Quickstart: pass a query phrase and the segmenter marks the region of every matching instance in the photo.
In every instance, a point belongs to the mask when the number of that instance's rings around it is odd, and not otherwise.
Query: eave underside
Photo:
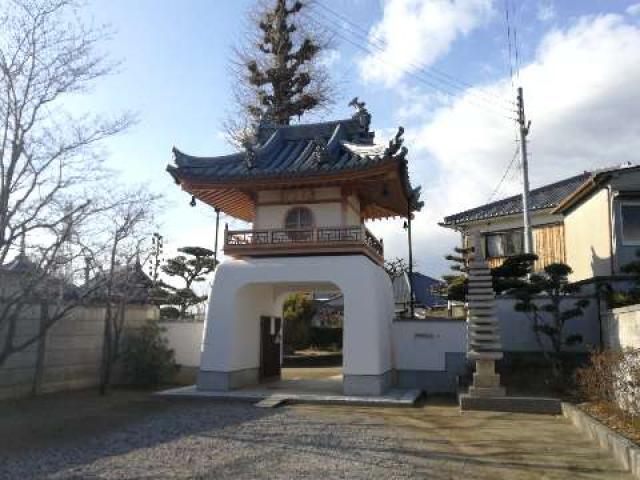
[[[179,179],[182,189],[201,201],[231,216],[251,223],[255,217],[256,192],[263,190],[308,188],[332,186],[339,186],[345,191],[357,194],[361,202],[361,215],[364,220],[391,218],[400,216],[406,218],[409,207],[404,185],[396,164],[388,164],[381,167],[363,172],[342,173],[328,176],[299,178],[281,178],[219,183],[200,180]]]

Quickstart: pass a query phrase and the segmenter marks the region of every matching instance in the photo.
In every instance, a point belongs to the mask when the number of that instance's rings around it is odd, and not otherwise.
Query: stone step
[[[256,407],[261,408],[274,408],[278,407],[282,405],[287,401],[288,397],[284,395],[275,394],[267,397],[261,400],[255,404]]]
[[[460,394],[459,399],[460,407],[462,411],[470,411],[474,410],[483,411],[509,412],[516,413],[529,413],[559,415],[562,411],[560,399],[540,397],[520,397],[504,396],[488,397],[474,396],[467,394]]]
[[[500,342],[487,343],[469,340],[469,345],[472,351],[479,353],[483,353],[501,352],[502,346]]]
[[[499,327],[499,321],[494,317],[475,317],[468,319],[468,329],[471,330],[494,328]]]
[[[493,352],[474,350],[472,347],[467,354],[467,358],[470,360],[499,360],[503,358],[503,353],[500,351],[493,351]]]
[[[490,341],[499,342],[500,338],[499,334],[494,333],[490,332],[474,332],[470,334],[470,342],[473,343],[479,342]]]

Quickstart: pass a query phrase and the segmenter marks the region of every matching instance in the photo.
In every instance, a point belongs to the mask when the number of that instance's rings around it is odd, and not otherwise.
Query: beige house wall
[[[567,264],[574,270],[569,280],[577,281],[603,275],[611,275],[611,245],[610,220],[608,193],[607,189],[602,189],[567,214],[565,218],[565,236],[567,248],[566,252]]]

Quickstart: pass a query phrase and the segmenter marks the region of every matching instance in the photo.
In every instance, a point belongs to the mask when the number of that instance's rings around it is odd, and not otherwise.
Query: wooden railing
[[[357,226],[335,227],[320,227],[297,229],[276,229],[232,230],[225,229],[225,251],[231,255],[238,254],[250,255],[255,254],[265,255],[272,251],[285,251],[289,249],[298,253],[302,250],[311,252],[315,250],[320,252],[335,251],[363,250],[378,261],[382,261],[384,256],[383,243],[372,234],[366,227],[359,225]]]

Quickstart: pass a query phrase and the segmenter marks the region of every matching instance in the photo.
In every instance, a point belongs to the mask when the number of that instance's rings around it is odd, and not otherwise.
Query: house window
[[[490,233],[485,235],[487,257],[491,258],[496,257],[504,257],[516,255],[523,253],[523,230],[511,230],[513,231]]]
[[[285,229],[302,229],[311,228],[313,225],[313,216],[312,212],[307,208],[301,207],[297,207],[288,211],[285,220]]]
[[[620,209],[621,215],[622,239],[624,244],[635,245],[640,245],[640,202],[630,202],[628,203],[622,203]]]

